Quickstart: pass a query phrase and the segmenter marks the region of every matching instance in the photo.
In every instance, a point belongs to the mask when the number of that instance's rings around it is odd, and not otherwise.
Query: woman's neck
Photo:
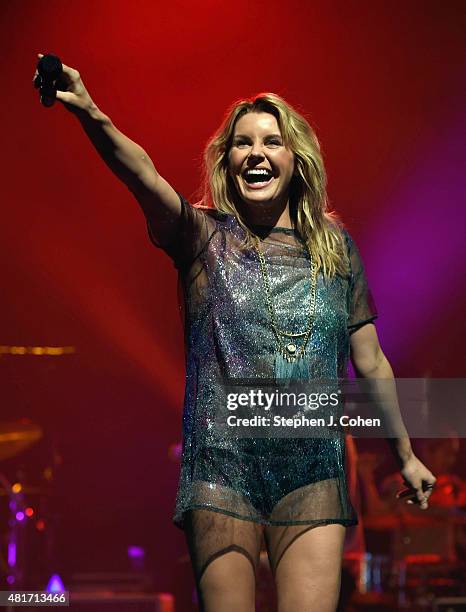
[[[283,209],[271,209],[264,205],[255,207],[254,209],[242,207],[241,213],[247,225],[256,226],[271,227],[269,228],[277,227],[293,229],[294,227],[290,215],[288,202]]]

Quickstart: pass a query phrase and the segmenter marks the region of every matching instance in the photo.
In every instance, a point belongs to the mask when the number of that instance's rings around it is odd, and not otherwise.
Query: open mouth
[[[260,189],[270,184],[274,180],[274,176],[271,170],[264,168],[250,168],[243,171],[242,175],[241,175],[247,186],[253,189]]]

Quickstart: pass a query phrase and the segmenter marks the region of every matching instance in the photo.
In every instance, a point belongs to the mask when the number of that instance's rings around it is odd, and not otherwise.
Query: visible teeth
[[[253,174],[257,175],[261,174],[265,175],[269,175],[270,173],[271,172],[266,169],[250,169],[246,170],[246,175]]]

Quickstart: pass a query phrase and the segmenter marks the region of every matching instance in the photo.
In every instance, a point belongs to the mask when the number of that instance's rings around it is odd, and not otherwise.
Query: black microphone
[[[37,68],[38,75],[37,76],[34,83],[35,87],[39,89],[41,103],[47,107],[51,107],[54,103],[56,99],[56,92],[59,88],[57,82],[60,78],[62,74],[62,64],[60,60],[56,55],[50,54],[46,54],[38,61]]]

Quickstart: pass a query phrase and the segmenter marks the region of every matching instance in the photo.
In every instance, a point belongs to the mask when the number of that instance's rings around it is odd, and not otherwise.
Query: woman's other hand
[[[432,492],[433,487],[436,481],[435,477],[416,456],[412,455],[404,464],[401,470],[402,477],[407,488],[396,495],[400,499],[405,499],[407,504],[418,504],[422,510],[428,509],[428,500]]]

